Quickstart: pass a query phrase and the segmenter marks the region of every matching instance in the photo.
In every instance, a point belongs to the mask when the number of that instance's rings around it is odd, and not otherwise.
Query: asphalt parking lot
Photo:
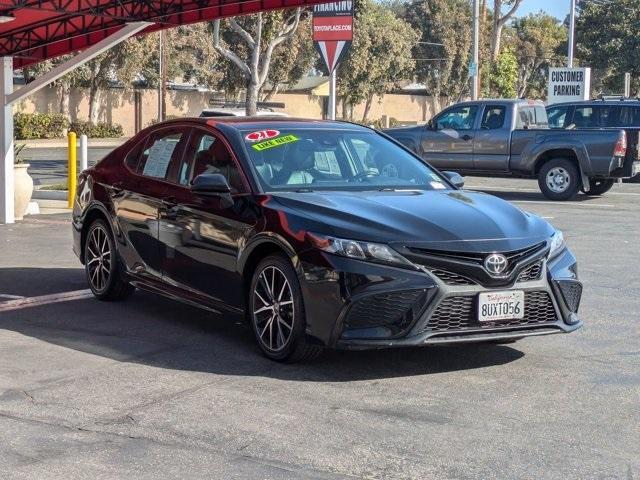
[[[279,365],[261,357],[248,328],[236,319],[220,317],[140,291],[125,303],[102,304],[87,295],[82,268],[71,252],[71,233],[67,215],[31,217],[19,224],[0,227],[0,470],[3,478],[88,478],[339,479],[343,478],[488,479],[640,479],[640,280],[637,242],[640,237],[640,184],[623,184],[601,198],[578,197],[576,201],[561,203],[545,201],[533,181],[467,179],[470,187],[489,191],[543,216],[563,230],[580,263],[580,274],[585,286],[581,314],[586,326],[574,334],[530,338],[509,346],[477,345],[365,352],[329,352],[310,364]]]

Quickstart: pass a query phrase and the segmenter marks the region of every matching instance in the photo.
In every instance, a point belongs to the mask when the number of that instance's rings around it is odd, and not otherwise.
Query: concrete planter
[[[33,181],[27,171],[29,164],[14,164],[14,214],[16,220],[22,220],[27,210],[33,191]]]

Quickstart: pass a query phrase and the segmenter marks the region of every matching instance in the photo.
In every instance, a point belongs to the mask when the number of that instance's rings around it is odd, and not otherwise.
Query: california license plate
[[[478,309],[478,320],[481,322],[488,322],[524,318],[524,291],[504,291],[502,292],[488,292],[479,294]]]

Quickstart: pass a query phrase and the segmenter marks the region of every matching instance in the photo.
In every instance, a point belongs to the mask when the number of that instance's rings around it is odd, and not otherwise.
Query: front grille
[[[580,282],[569,280],[560,280],[556,282],[559,286],[566,305],[569,310],[574,313],[578,313],[579,305],[581,300],[582,290],[582,285]]]
[[[413,253],[420,255],[423,255],[473,263],[482,265],[487,255],[495,252],[486,252],[482,253],[470,252],[459,252],[447,251],[431,250],[420,248],[412,247],[408,249]],[[545,247],[545,243],[544,242],[519,250],[507,252],[502,252],[505,256],[511,265],[524,258],[536,253]]]
[[[346,322],[346,328],[369,328],[383,326],[393,326],[401,329],[405,328],[413,321],[414,317],[420,314],[427,294],[424,290],[411,290],[406,291],[387,293],[369,296],[355,303],[350,310]]]
[[[515,326],[552,323],[558,319],[551,298],[547,292],[525,292],[525,313],[522,319],[505,320],[493,322],[478,322],[475,308],[475,296],[457,296],[445,298],[439,305],[428,321],[424,331],[436,332],[472,328],[489,328],[499,326]]]
[[[477,283],[472,280],[461,275],[451,272],[439,269],[433,269],[429,271],[441,280],[448,285],[460,286],[469,285],[474,285]]]
[[[538,262],[531,265],[521,272],[517,278],[517,282],[526,282],[538,280],[540,279],[542,271],[542,263]]]

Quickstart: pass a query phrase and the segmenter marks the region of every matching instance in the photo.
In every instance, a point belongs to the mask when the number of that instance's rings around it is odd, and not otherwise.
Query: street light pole
[[[576,0],[570,0],[570,14],[569,25],[568,48],[568,67],[573,69],[574,57],[574,47],[575,39],[574,41],[575,31],[575,18],[576,4]]]
[[[479,67],[479,24],[479,0],[473,0],[473,56],[470,75],[471,79],[471,92],[472,100],[477,100],[479,95],[479,83],[478,79]]]

